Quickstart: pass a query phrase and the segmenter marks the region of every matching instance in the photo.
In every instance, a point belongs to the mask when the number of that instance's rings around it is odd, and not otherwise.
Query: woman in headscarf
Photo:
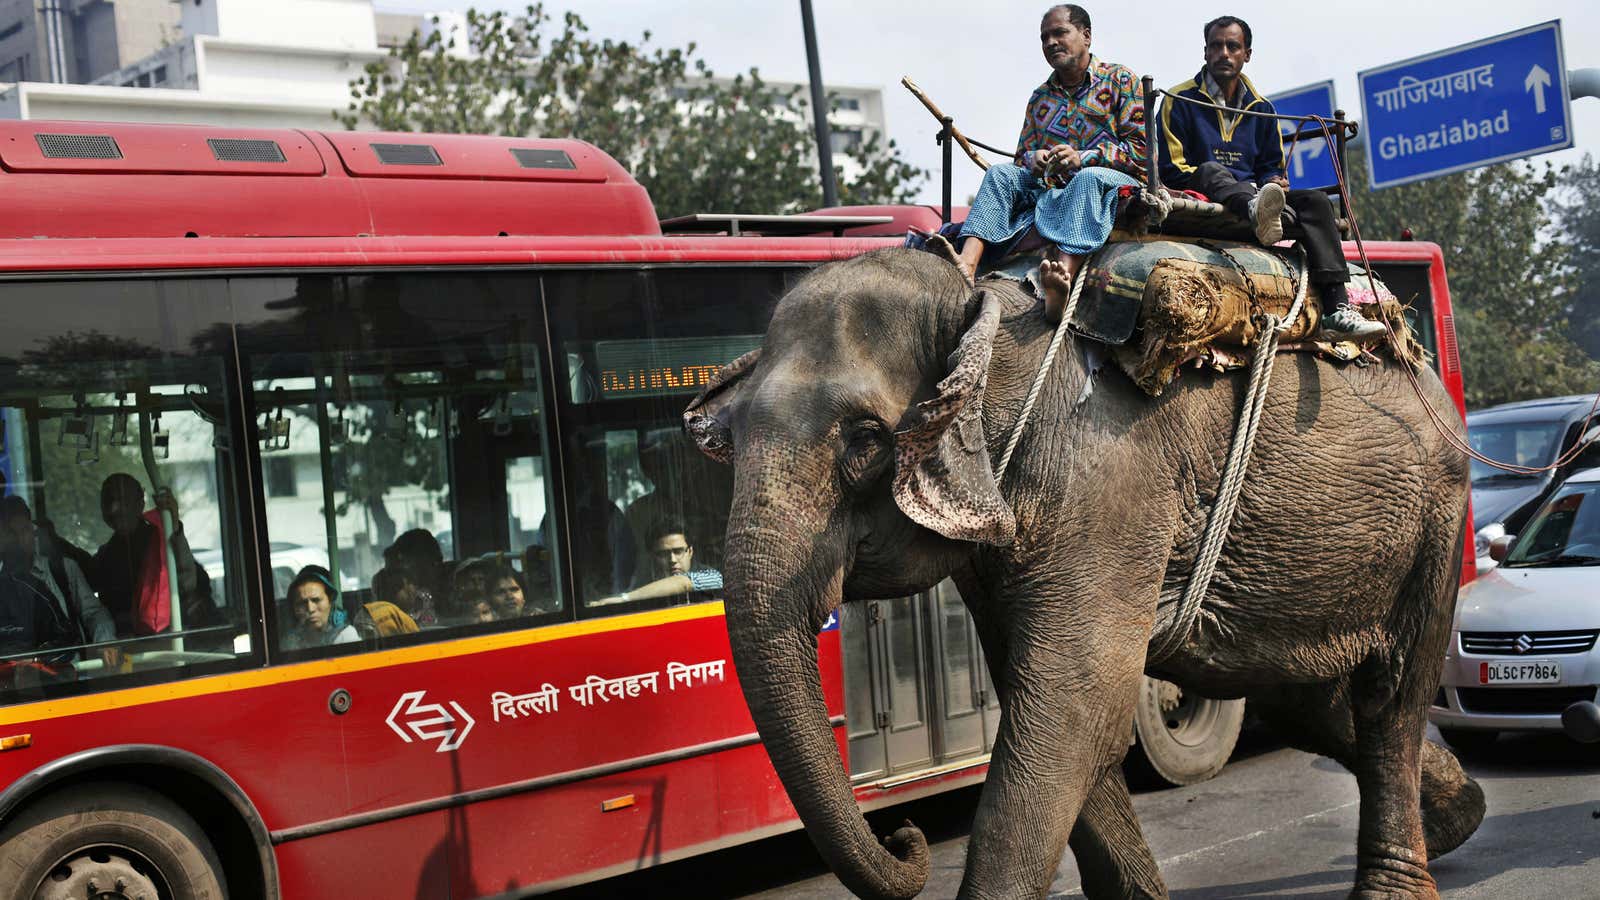
[[[349,623],[338,592],[333,584],[328,570],[320,566],[311,565],[303,568],[289,586],[288,593],[289,604],[293,617],[293,625],[285,636],[284,645],[287,649],[319,647],[360,641],[357,630]]]

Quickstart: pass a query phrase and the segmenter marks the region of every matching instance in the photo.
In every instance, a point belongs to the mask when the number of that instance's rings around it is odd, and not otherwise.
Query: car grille
[[[1587,652],[1594,646],[1600,631],[1590,629],[1567,631],[1461,632],[1461,651],[1471,654],[1490,655],[1571,654]],[[1527,637],[1528,648],[1524,650],[1519,647],[1519,639]]]
[[[1475,713],[1521,714],[1559,714],[1576,701],[1593,701],[1596,697],[1596,689],[1593,685],[1580,687],[1458,688],[1459,703],[1464,711]]]

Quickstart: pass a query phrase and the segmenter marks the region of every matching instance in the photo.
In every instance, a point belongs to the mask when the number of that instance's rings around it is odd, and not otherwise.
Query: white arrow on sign
[[[1309,142],[1298,143],[1294,147],[1292,155],[1292,166],[1295,180],[1299,180],[1305,177],[1305,165],[1304,160],[1321,157],[1326,145],[1324,141],[1318,140]]]
[[[1545,90],[1552,83],[1550,74],[1536,63],[1530,70],[1524,82],[1526,91],[1532,91],[1534,95],[1536,114],[1542,114],[1546,112]]]

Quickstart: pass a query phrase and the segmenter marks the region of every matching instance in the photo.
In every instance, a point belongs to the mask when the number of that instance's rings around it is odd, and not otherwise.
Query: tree
[[[1573,272],[1573,289],[1567,313],[1573,338],[1592,358],[1600,358],[1600,168],[1590,155],[1586,154],[1579,164],[1567,168],[1563,173],[1561,183],[1565,195],[1557,200],[1555,207],[1557,220],[1561,225],[1571,246],[1570,264]]]
[[[593,39],[577,14],[565,13],[558,28],[540,2],[518,15],[468,10],[464,35],[416,32],[352,83],[349,109],[334,116],[348,129],[366,122],[385,130],[566,137],[588,141],[613,155],[649,190],[659,215],[665,217],[697,211],[787,212],[821,205],[821,191],[806,103],[797,89],[783,91],[766,84],[755,69],[730,79],[718,78],[691,45],[682,49],[651,46],[649,31],[636,43]],[[896,144],[872,137],[854,153],[864,172],[840,189],[848,203],[906,203],[926,173],[904,161]]]
[[[1351,146],[1347,175],[1360,230],[1366,239],[1396,239],[1407,228],[1419,239],[1437,242],[1443,251],[1455,312],[1467,407],[1472,408],[1543,396],[1592,391],[1600,386],[1600,367],[1573,340],[1568,317],[1573,295],[1572,242],[1556,225],[1552,203],[1560,176],[1552,166],[1512,162],[1372,192],[1367,189],[1367,173],[1360,146]]]

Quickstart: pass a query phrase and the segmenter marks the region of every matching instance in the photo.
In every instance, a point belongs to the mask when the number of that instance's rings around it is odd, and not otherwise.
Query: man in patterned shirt
[[[1102,246],[1110,233],[1120,186],[1137,185],[1146,165],[1145,112],[1137,76],[1126,67],[1096,59],[1090,52],[1092,34],[1089,14],[1081,7],[1067,3],[1049,8],[1040,26],[1041,50],[1053,73],[1031,96],[1013,163],[989,167],[961,232],[960,266],[971,280],[988,245],[1010,245],[1032,227],[1047,243],[1049,256],[1040,269],[1047,316],[1057,320],[1073,279],[1087,255]]]

